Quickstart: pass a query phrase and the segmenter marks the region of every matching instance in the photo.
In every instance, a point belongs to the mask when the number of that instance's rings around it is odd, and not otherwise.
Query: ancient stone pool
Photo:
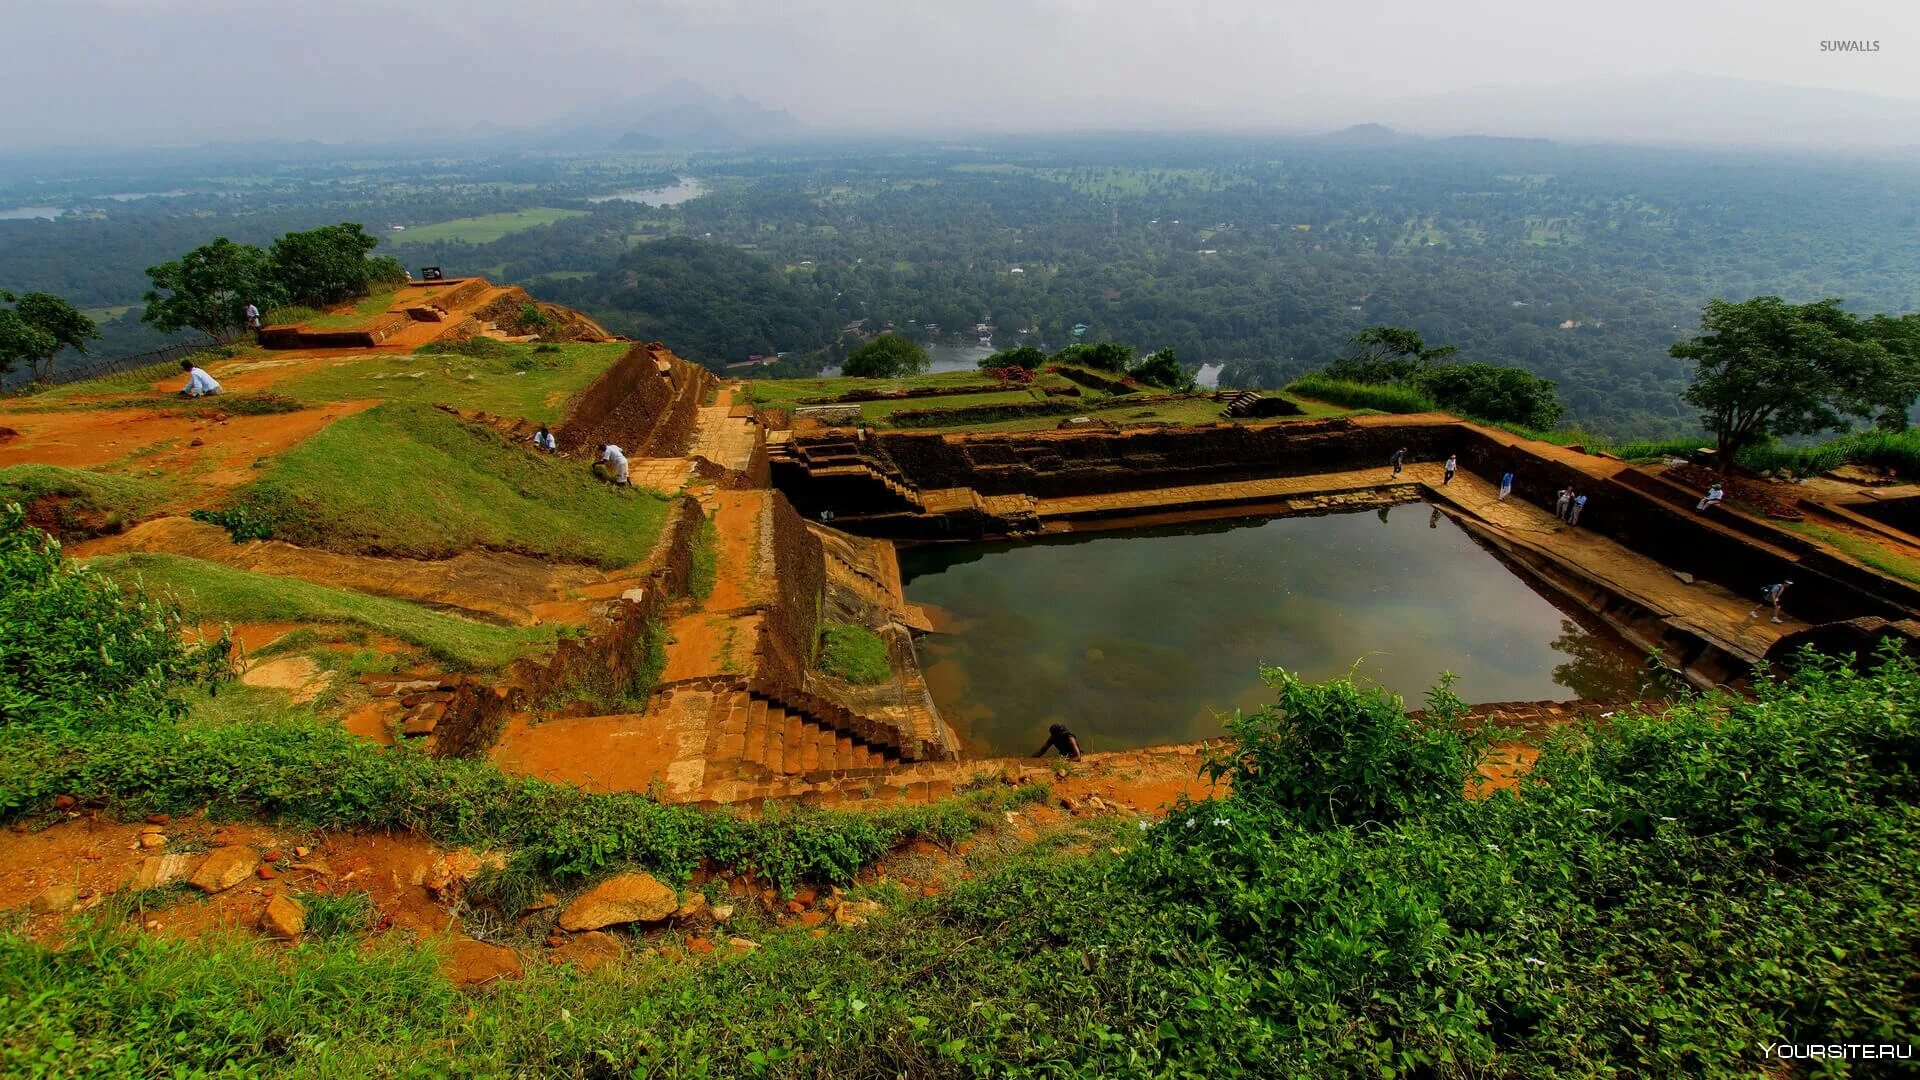
[[[1416,703],[1443,670],[1460,676],[1455,690],[1470,702],[1620,697],[1632,692],[1641,662],[1623,642],[1586,631],[1531,588],[1451,520],[1423,503],[1325,516],[1214,522],[1024,542],[905,548],[900,555],[907,599],[939,609],[949,630],[921,638],[918,653],[937,706],[962,737],[969,755],[1032,753],[1053,721],[1067,724],[1091,751],[1196,740],[1221,733],[1220,713],[1254,709],[1272,698],[1258,676],[1264,662],[1320,679],[1353,669]]]

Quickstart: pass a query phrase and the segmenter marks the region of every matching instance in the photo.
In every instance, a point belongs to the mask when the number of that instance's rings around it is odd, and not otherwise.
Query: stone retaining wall
[[[568,414],[554,432],[563,451],[588,452],[607,442],[621,446],[629,457],[667,457],[682,454],[691,441],[701,405],[708,391],[718,386],[717,378],[705,369],[682,360],[657,342],[636,345],[576,397]]]

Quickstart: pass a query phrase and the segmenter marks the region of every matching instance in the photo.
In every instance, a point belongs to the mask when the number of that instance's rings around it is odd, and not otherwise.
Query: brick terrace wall
[[[698,419],[698,411],[707,391],[718,384],[712,373],[678,358],[658,342],[635,346],[580,394],[568,415],[554,431],[562,449],[569,452],[589,451],[604,443],[618,444],[631,456],[676,456],[689,444]]]
[[[825,591],[825,556],[820,542],[786,498],[776,491],[772,498],[773,537],[777,591],[774,604],[763,619],[762,678],[796,688],[804,687],[806,674],[819,633],[820,612]]]
[[[648,628],[663,619],[670,605],[687,595],[694,538],[704,517],[697,500],[683,496],[654,554],[654,565],[639,600],[614,600],[604,624],[590,637],[563,639],[547,658],[516,660],[500,683],[491,685],[470,676],[454,680],[452,696],[433,735],[433,753],[443,757],[476,757],[485,755],[498,739],[510,713],[527,708],[568,687],[597,687],[616,691],[632,687],[646,659]]]

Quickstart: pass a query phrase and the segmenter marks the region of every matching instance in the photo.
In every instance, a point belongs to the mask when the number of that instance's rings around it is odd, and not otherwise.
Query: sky
[[[251,0],[8,0],[0,5],[0,39],[11,44],[0,74],[0,147],[152,145],[269,137],[376,140],[439,129],[456,135],[483,121],[509,127],[547,122],[580,103],[638,94],[677,77],[789,111],[815,129],[909,131],[1053,129],[1076,127],[1327,128],[1386,116],[1428,126],[1526,126],[1500,114],[1499,104],[1546,85],[1610,86],[1680,72],[1920,99],[1920,1],[1891,0],[1222,0],[467,0],[442,6],[351,0],[296,4]],[[1822,40],[1878,41],[1875,52],[1821,52]]]

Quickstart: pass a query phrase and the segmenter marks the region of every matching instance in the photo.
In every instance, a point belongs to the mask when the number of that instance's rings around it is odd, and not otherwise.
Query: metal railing
[[[179,342],[143,352],[95,360],[79,366],[57,369],[38,380],[30,379],[6,388],[5,393],[21,393],[44,387],[86,380],[176,360],[218,346],[211,338],[198,341]]]

